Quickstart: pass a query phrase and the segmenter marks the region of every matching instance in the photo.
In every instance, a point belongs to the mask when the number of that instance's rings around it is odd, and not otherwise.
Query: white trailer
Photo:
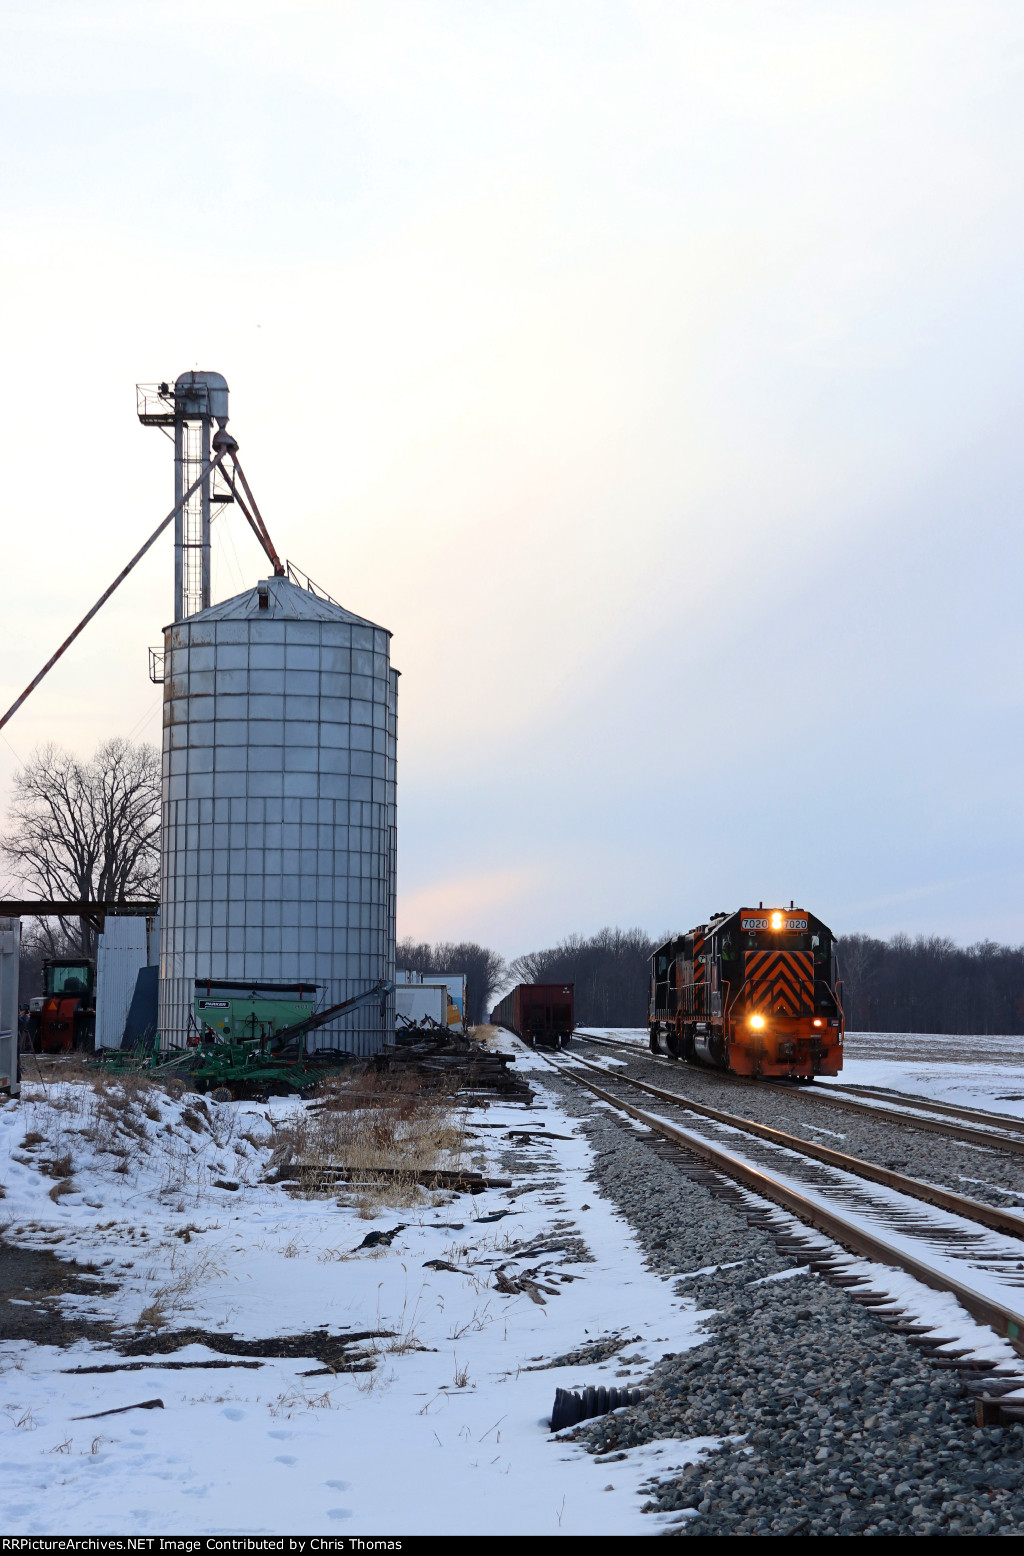
[[[447,1030],[447,1013],[448,999],[447,990],[443,985],[399,984],[395,990],[396,1026],[399,1033],[410,1026],[431,1029],[432,1024],[443,1031]]]
[[[420,973],[412,970],[398,969],[396,973],[396,982],[399,988],[406,985],[421,987],[442,987],[446,989],[449,1003],[446,1012],[445,1023],[464,1032],[467,1028],[466,1011],[466,975],[462,973]]]

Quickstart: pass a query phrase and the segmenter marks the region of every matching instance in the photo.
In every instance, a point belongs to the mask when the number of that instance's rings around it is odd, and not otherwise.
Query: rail
[[[634,1105],[545,1054],[543,1059],[566,1080],[587,1089],[603,1101],[762,1197],[776,1204],[859,1256],[903,1270],[930,1288],[954,1295],[967,1312],[1006,1339],[1019,1353],[1024,1354],[1024,1302],[1013,1304],[993,1297],[972,1287],[946,1267],[941,1269],[922,1256],[865,1226],[863,1217],[848,1214],[772,1177],[769,1173],[707,1139]],[[608,1077],[638,1087],[643,1085],[623,1076]],[[678,1099],[676,1105],[687,1108],[686,1099]]]
[[[800,1154],[959,1215],[999,1232],[1024,1239],[1024,1218],[957,1193],[847,1154],[745,1117],[732,1114],[694,1101],[679,1094],[630,1076],[616,1074],[613,1078],[653,1096],[694,1113]],[[607,1077],[609,1072],[575,1055],[574,1063]]]
[[[828,1105],[864,1116],[905,1124],[925,1131],[1016,1154],[1024,1154],[1024,1121],[1009,1121],[1009,1127],[1021,1133],[1021,1139],[1002,1133],[999,1128],[974,1128],[962,1123],[933,1118],[910,1112],[897,1105],[883,1106],[866,1100],[862,1102],[841,1094],[831,1085],[812,1091],[798,1090],[785,1081],[736,1075],[724,1069],[702,1071],[729,1085],[776,1091],[810,1100],[811,1105]],[[587,1036],[587,1040],[657,1061],[665,1055],[650,1055],[636,1045],[617,1043],[611,1040]],[[977,1115],[976,1121],[988,1120],[981,1110],[955,1109],[950,1104],[948,1111],[952,1117],[972,1110]],[[992,1115],[997,1125],[1007,1125],[1005,1118]],[[947,1110],[943,1105],[932,1104],[933,1108]],[[908,1101],[907,1106],[919,1106]]]
[[[843,1083],[830,1083],[821,1094],[827,1096],[833,1092],[846,1093],[890,1103],[897,1108],[905,1106],[986,1124],[997,1125],[1001,1128],[1024,1133],[1024,1119],[980,1109],[947,1102],[942,1102],[916,1095],[879,1088]]]

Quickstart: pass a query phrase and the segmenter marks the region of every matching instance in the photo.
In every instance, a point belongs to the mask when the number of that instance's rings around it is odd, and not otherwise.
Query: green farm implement
[[[351,1056],[331,1049],[308,1055],[305,1045],[307,1034],[366,1004],[385,1000],[393,986],[384,980],[358,995],[320,1011],[312,1010],[312,1001],[274,1001],[256,991],[215,1003],[210,997],[196,1000],[197,1014],[202,1018],[216,1014],[219,1031],[230,1030],[231,1036],[225,1041],[206,1018],[199,1027],[200,1039],[195,1046],[162,1050],[110,1050],[97,1056],[97,1062],[107,1074],[140,1074],[180,1094],[189,1089],[207,1093],[217,1102],[289,1091],[308,1094],[327,1076],[343,1067]]]

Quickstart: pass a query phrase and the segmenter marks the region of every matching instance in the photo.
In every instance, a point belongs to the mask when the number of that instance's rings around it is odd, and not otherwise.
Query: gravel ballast
[[[978,1429],[955,1372],[938,1369],[840,1290],[801,1268],[736,1207],[651,1148],[652,1137],[638,1133],[570,1084],[544,1076],[568,1111],[583,1119],[596,1154],[594,1180],[630,1220],[652,1268],[681,1276],[678,1290],[707,1312],[708,1340],[693,1350],[665,1356],[644,1381],[646,1397],[639,1406],[591,1421],[575,1433],[594,1453],[612,1455],[644,1442],[705,1436],[733,1439],[695,1465],[651,1484],[650,1509],[681,1515],[676,1530],[684,1536],[713,1534],[1014,1533],[1024,1532],[1024,1427]]]
[[[859,1115],[848,1109],[830,1106],[825,1097],[808,1089],[759,1088],[740,1084],[712,1070],[652,1058],[641,1049],[634,1051],[616,1050],[613,1058],[628,1058],[628,1065],[609,1067],[609,1078],[617,1071],[692,1100],[761,1123],[1002,1208],[1024,1207],[1024,1157],[916,1128],[911,1124]],[[582,1041],[577,1048],[579,1056],[597,1064],[612,1054],[611,1049]],[[630,1099],[639,1106],[658,1112],[659,1100],[637,1094]]]

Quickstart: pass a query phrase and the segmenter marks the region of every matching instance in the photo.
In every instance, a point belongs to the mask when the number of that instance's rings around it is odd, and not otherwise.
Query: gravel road
[[[578,1434],[613,1468],[617,1451],[654,1439],[711,1436],[736,1438],[675,1478],[661,1479],[651,1488],[651,1510],[680,1512],[679,1534],[972,1534],[1024,1532],[1024,1427],[976,1429],[971,1406],[952,1375],[935,1367],[837,1288],[811,1273],[766,1281],[798,1266],[740,1212],[652,1150],[649,1138],[632,1131],[560,1079],[545,1079],[569,1111],[582,1118],[597,1154],[594,1179],[632,1223],[652,1267],[681,1276],[678,1290],[708,1311],[708,1341],[694,1350],[665,1356],[646,1381],[648,1395],[640,1406],[589,1422]]]

